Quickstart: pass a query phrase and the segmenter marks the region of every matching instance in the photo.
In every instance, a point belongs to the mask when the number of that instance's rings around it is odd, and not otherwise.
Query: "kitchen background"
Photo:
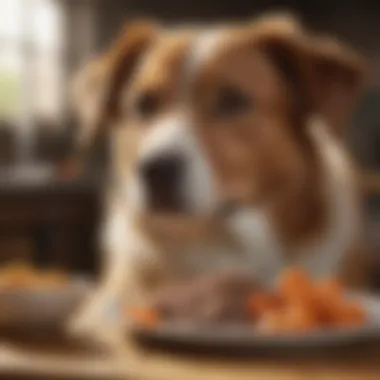
[[[80,178],[72,179],[66,178],[55,169],[57,164],[71,153],[76,132],[76,122],[72,115],[69,98],[71,78],[77,69],[93,56],[107,47],[125,21],[138,17],[151,17],[169,23],[179,23],[185,21],[212,21],[250,18],[264,10],[290,9],[299,13],[310,26],[336,35],[349,42],[372,59],[375,69],[373,84],[359,106],[351,125],[348,142],[353,153],[365,172],[371,171],[372,175],[368,177],[371,189],[368,193],[369,234],[376,251],[380,244],[380,185],[376,174],[380,169],[380,45],[377,38],[380,34],[379,5],[372,1],[320,1],[290,0],[285,2],[240,0],[228,1],[196,0],[185,2],[166,0],[0,0],[0,260],[28,259],[42,266],[59,265],[74,271],[97,272],[99,256],[96,247],[96,232],[99,221],[101,185],[104,181],[106,144],[95,150],[90,168]]]

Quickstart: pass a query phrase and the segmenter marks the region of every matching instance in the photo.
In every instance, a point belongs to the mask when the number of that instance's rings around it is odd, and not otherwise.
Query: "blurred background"
[[[246,19],[268,10],[288,9],[298,13],[310,27],[333,34],[350,43],[370,58],[374,64],[375,70],[371,85],[355,113],[347,137],[347,142],[363,173],[362,182],[366,189],[365,205],[368,224],[368,234],[378,262],[377,270],[380,286],[380,45],[378,39],[380,32],[379,13],[380,7],[375,1],[325,0],[314,1],[298,0],[279,1],[265,0],[235,0],[231,1],[203,0],[179,1],[160,0],[0,0],[0,267],[7,262],[24,260],[34,264],[39,268],[60,267],[69,273],[98,274],[99,253],[97,249],[96,236],[101,210],[101,195],[107,163],[107,143],[95,148],[88,169],[79,177],[70,179],[55,169],[73,151],[77,125],[70,103],[70,88],[73,75],[87,61],[106,48],[116,35],[124,22],[139,17],[150,17],[167,23],[200,22]]]

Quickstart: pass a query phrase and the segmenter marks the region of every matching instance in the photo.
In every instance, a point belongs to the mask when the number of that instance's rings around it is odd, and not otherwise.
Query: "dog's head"
[[[325,121],[333,134],[340,135],[354,104],[362,83],[363,71],[362,60],[352,51],[333,40],[307,32],[291,18],[286,16],[268,16],[244,25],[167,30],[148,23],[139,23],[128,26],[103,60],[105,69],[96,104],[97,123],[87,127],[92,134],[99,128],[114,128],[114,167],[120,188],[132,207],[144,211],[181,212],[198,215],[209,215],[229,201],[252,205],[267,201],[276,193],[302,186],[315,168],[315,155],[307,128],[310,117],[318,116]]]

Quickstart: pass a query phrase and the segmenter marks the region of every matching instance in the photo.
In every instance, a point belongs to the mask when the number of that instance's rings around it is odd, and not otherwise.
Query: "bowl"
[[[10,327],[15,328],[40,328],[57,327],[64,324],[67,319],[79,306],[91,289],[91,285],[89,281],[74,278],[69,280],[65,286],[57,288],[5,289],[0,290],[0,328],[6,328]]]

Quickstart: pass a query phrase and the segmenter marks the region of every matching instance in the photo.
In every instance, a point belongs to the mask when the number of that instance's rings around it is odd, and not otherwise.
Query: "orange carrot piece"
[[[256,292],[249,297],[248,302],[248,309],[251,314],[254,318],[257,318],[269,311],[278,309],[281,305],[281,299],[277,295],[269,293],[263,292]]]
[[[294,302],[302,302],[310,300],[312,297],[313,289],[313,285],[311,280],[305,272],[298,268],[290,268],[285,270],[284,270],[279,282],[278,287],[278,292],[280,296],[284,301],[293,303]]]
[[[137,308],[132,308],[127,310],[127,314],[137,323],[143,326],[149,327],[153,327],[158,325],[160,321],[160,319],[159,315],[154,309],[150,308],[136,307]]]

